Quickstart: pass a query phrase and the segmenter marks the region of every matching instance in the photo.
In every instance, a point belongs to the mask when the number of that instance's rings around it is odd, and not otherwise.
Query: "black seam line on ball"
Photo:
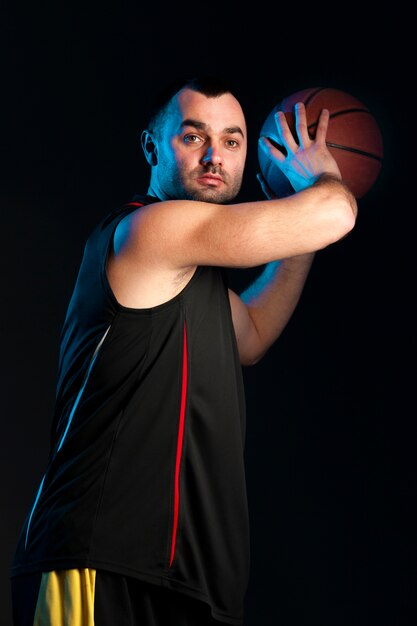
[[[332,118],[342,115],[352,113],[366,113],[370,115],[370,111],[368,109],[364,108],[356,107],[352,107],[354,108],[344,109],[344,110],[333,113],[331,113],[329,117]]]
[[[370,115],[371,115],[370,111],[368,109],[362,108],[351,108],[349,109],[345,109],[341,111],[336,112],[329,115],[329,118],[332,119],[339,116],[351,113],[366,113]],[[314,127],[317,123],[318,122],[314,122],[310,124],[309,123],[308,128],[310,128]],[[322,107],[325,108],[327,107]]]
[[[321,91],[323,91],[327,89],[328,88],[319,87],[321,88],[318,88],[307,97],[304,103],[305,105],[306,108],[307,106],[313,97]]]
[[[382,163],[383,159],[380,157],[371,153],[355,148],[353,148],[329,142],[326,142],[326,146],[330,147],[359,154],[372,158]]]

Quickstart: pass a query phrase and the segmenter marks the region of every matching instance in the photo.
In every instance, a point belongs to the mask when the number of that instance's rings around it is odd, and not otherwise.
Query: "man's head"
[[[163,200],[170,199],[190,199],[218,203],[225,203],[235,198],[241,187],[247,148],[246,125],[244,116],[241,106],[226,84],[216,78],[204,77],[175,82],[163,93],[156,102],[149,120],[148,127],[142,134],[142,145],[146,158],[152,169],[149,193]]]

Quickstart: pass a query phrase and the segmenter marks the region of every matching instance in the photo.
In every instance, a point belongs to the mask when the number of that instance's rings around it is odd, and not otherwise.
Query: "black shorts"
[[[12,592],[13,622],[14,626],[44,626],[48,624],[55,626],[107,626],[220,626],[222,622],[212,618],[210,606],[206,603],[178,592],[133,578],[101,570],[68,570],[73,573],[86,572],[90,578],[82,579],[72,601],[69,586],[74,584],[58,577],[64,572],[53,572],[56,576],[53,589],[45,587],[45,579],[49,574],[40,573],[20,576],[12,579]],[[90,575],[94,571],[94,580]]]

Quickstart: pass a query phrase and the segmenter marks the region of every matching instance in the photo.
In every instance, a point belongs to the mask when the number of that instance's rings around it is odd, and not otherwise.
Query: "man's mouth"
[[[218,175],[212,174],[207,174],[209,173],[201,175],[197,178],[197,182],[204,184],[215,186],[219,186],[225,183],[222,177]]]

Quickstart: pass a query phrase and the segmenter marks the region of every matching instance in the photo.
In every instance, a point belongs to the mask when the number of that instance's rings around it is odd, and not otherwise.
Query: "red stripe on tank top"
[[[176,462],[175,469],[174,500],[174,515],[172,533],[170,564],[171,566],[174,559],[178,524],[180,492],[179,484],[184,432],[186,400],[188,371],[187,346],[187,334],[186,323],[184,320],[183,337],[183,350],[182,373],[181,398],[179,424],[177,442]]]

